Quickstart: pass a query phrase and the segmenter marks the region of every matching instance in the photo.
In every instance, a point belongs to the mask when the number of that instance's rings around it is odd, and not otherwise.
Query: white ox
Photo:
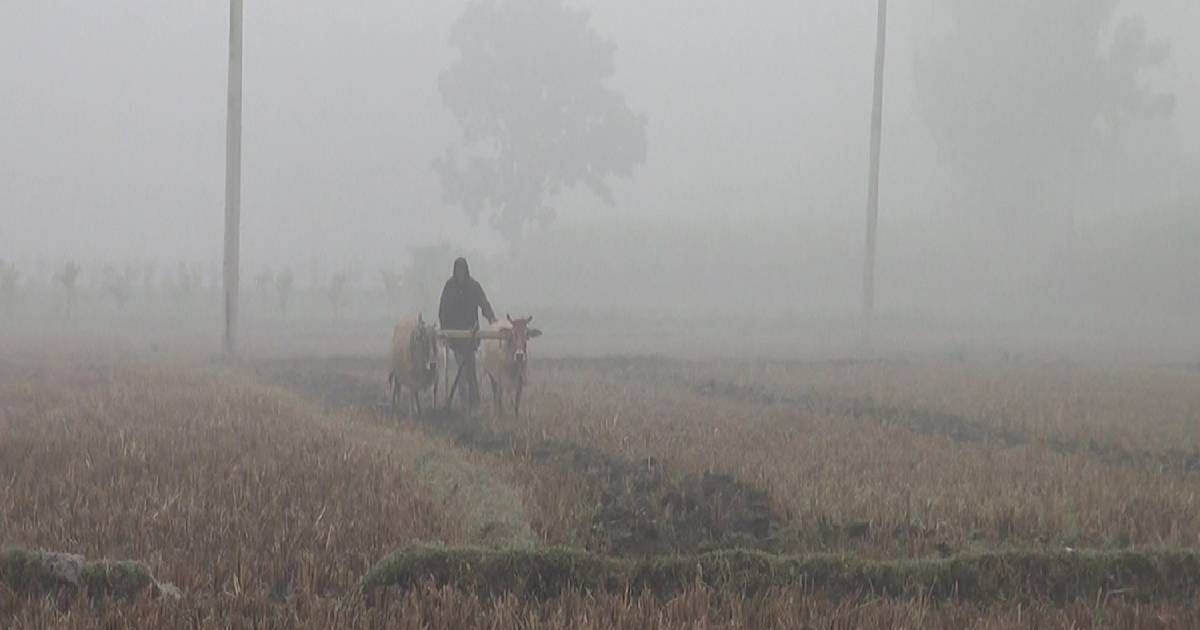
[[[391,368],[388,379],[391,390],[391,399],[393,414],[399,414],[399,404],[404,388],[410,392],[409,411],[415,408],[416,414],[421,415],[420,393],[434,385],[437,379],[436,344],[437,335],[433,327],[426,324],[419,315],[416,321],[401,322],[394,328]]]
[[[485,341],[483,349],[483,370],[487,375],[492,387],[493,397],[499,415],[504,415],[504,397],[510,393],[513,397],[514,417],[518,417],[522,393],[526,380],[528,357],[527,343],[529,339],[538,337],[542,334],[540,330],[530,328],[533,317],[513,319],[506,315],[507,325],[501,324],[498,329],[507,333],[500,339]]]

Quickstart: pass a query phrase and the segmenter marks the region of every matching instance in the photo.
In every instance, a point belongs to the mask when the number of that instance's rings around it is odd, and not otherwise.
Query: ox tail
[[[390,400],[391,413],[395,418],[399,413],[399,409],[398,400],[400,392],[400,382],[395,369],[388,373],[388,396]]]

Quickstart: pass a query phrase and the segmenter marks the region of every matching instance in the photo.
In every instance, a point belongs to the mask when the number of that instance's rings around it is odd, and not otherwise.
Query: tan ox
[[[513,396],[514,417],[518,417],[522,393],[526,380],[528,359],[527,346],[528,339],[535,338],[541,335],[541,331],[529,327],[533,317],[515,320],[506,316],[508,326],[501,325],[500,330],[507,332],[502,339],[485,341],[483,352],[483,369],[490,381],[498,414],[503,416],[505,395],[510,392]]]
[[[408,412],[414,409],[419,416],[422,412],[419,394],[435,384],[437,379],[436,344],[436,333],[433,327],[425,324],[421,316],[415,321],[402,322],[394,328],[391,368],[388,379],[391,390],[391,399],[393,414],[399,414],[399,402],[405,388],[411,395]]]

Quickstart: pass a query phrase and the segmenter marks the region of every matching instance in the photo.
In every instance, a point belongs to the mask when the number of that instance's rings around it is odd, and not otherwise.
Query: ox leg
[[[520,403],[522,395],[523,387],[522,385],[518,384],[515,389],[514,410],[514,418],[519,418]]]
[[[413,392],[413,400],[415,407],[416,411],[416,415],[419,419],[422,415],[422,412],[420,400],[420,395],[418,390],[414,389]]]
[[[450,378],[449,361],[451,353],[449,347],[444,345],[442,349],[442,370],[442,391],[448,391],[450,386]],[[436,407],[438,399],[435,396],[434,405]]]
[[[457,369],[456,375],[452,384],[451,384],[447,393],[445,408],[447,412],[450,410],[453,399],[463,373],[464,364],[460,363]]]
[[[391,402],[391,414],[394,418],[398,416],[398,385],[394,373],[390,373],[388,379]]]
[[[500,386],[492,374],[488,374],[488,378],[491,386],[493,403],[496,408],[496,416],[503,416],[503,398]]]

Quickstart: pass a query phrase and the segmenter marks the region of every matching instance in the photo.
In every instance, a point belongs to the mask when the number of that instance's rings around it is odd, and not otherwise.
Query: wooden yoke
[[[511,329],[503,329],[494,331],[450,330],[444,330],[437,333],[438,338],[444,340],[460,340],[464,339],[485,340],[500,340],[509,338],[511,335]]]
[[[437,338],[444,343],[453,340],[502,340],[511,337],[511,330],[482,331],[477,328],[473,330],[442,330],[437,332]],[[448,388],[444,410],[448,413],[461,378],[465,363],[459,363],[453,383]],[[448,377],[448,372],[444,371],[448,364],[448,353],[443,363],[444,374]]]

